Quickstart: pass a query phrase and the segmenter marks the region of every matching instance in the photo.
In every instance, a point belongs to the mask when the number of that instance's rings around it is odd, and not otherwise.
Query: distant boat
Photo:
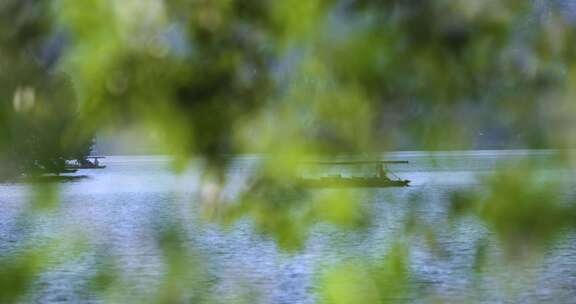
[[[102,156],[88,156],[83,159],[77,160],[75,160],[70,163],[68,163],[66,168],[71,170],[86,169],[102,169],[106,168],[106,166],[100,164],[99,159],[103,159],[106,157]]]
[[[327,161],[307,162],[307,164],[312,165],[337,166],[345,165],[348,166],[375,165],[377,170],[373,176],[343,176],[340,174],[335,174],[317,177],[301,177],[300,180],[301,184],[311,187],[326,187],[330,188],[341,187],[371,187],[375,188],[388,187],[405,187],[409,186],[410,180],[401,179],[395,176],[385,168],[385,164],[407,164],[409,161],[385,161],[377,160],[375,161]]]

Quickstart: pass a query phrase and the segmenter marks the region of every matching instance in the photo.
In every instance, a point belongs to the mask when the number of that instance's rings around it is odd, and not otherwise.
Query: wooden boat
[[[406,161],[323,161],[319,162],[308,162],[308,164],[319,165],[336,166],[347,165],[345,166],[374,165],[378,168],[376,174],[372,176],[343,176],[340,174],[316,177],[304,177],[300,178],[301,185],[302,184],[309,187],[326,187],[330,188],[343,187],[370,187],[374,188],[389,187],[404,187],[409,186],[410,181],[396,177],[390,171],[385,168],[385,164],[404,164],[409,163]]]

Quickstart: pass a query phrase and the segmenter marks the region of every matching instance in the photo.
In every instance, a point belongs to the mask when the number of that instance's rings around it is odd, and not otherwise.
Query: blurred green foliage
[[[0,6],[1,27],[0,34],[0,82],[2,83],[0,91],[0,139],[0,159],[2,163],[0,170],[0,179],[9,178],[22,173],[58,173],[63,170],[67,159],[74,159],[89,152],[91,144],[90,136],[86,134],[77,134],[76,130],[77,109],[75,95],[70,77],[55,67],[56,53],[62,47],[54,29],[54,23],[48,14],[50,7],[49,2],[14,1],[4,1]]]
[[[482,199],[478,202],[478,214],[497,234],[501,238],[502,246],[516,258],[541,252],[560,234],[564,233],[566,229],[573,225],[576,213],[576,207],[572,204],[568,204],[562,199],[560,186],[557,181],[547,181],[539,180],[529,167],[511,168],[494,175],[488,183],[490,191],[486,198]]]
[[[353,191],[310,192],[290,183],[303,159],[375,153],[406,146],[422,149],[474,148],[479,133],[488,126],[516,134],[506,137],[511,144],[524,147],[573,148],[573,88],[576,74],[573,21],[552,1],[546,19],[532,1],[504,0],[396,0],[376,1],[302,0],[280,1],[200,0],[148,1],[74,0],[2,0],[0,10],[0,176],[6,177],[38,163],[56,172],[64,160],[85,152],[87,139],[100,128],[138,122],[159,133],[181,167],[192,157],[203,157],[208,163],[204,186],[215,188],[202,202],[209,218],[228,223],[247,216],[259,231],[276,239],[281,247],[296,250],[305,242],[309,227],[320,220],[354,229],[367,224],[362,204]],[[541,184],[528,168],[504,168],[484,184],[490,195],[454,194],[454,215],[476,214],[501,239],[504,250],[541,252],[560,230],[573,225],[573,208],[561,205],[554,185]],[[338,265],[321,280],[319,292],[327,303],[386,303],[403,297],[408,283],[408,249],[398,244],[380,262],[363,266]],[[180,245],[176,234],[169,232],[159,238],[168,270],[155,302],[178,303],[188,287],[179,285],[198,272]],[[268,155],[249,182],[250,188],[235,201],[226,201],[219,192],[226,181],[225,170],[230,154],[261,152]],[[14,263],[0,255],[0,302],[15,302],[38,271],[33,259]],[[114,279],[102,273],[95,278],[96,289],[113,289]],[[52,208],[55,201],[38,202],[39,210]],[[572,164],[573,155],[566,152],[561,161]]]
[[[381,261],[373,265],[366,265],[361,262],[353,263],[344,263],[327,272],[322,282],[322,293],[320,296],[320,303],[346,304],[349,303],[394,303],[405,302],[409,286],[409,271],[407,263],[408,253],[403,244],[396,244],[390,248],[386,255],[383,256]]]

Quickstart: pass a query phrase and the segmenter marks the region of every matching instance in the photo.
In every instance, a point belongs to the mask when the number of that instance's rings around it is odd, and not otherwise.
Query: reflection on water
[[[88,177],[61,183],[61,206],[47,214],[23,219],[19,217],[29,204],[30,194],[26,186],[18,183],[0,185],[0,257],[15,252],[21,247],[24,235],[31,237],[33,242],[49,242],[61,234],[79,235],[86,234],[91,244],[119,260],[120,276],[131,285],[121,291],[130,299],[146,298],[165,270],[155,238],[161,228],[176,222],[182,223],[184,246],[192,248],[203,259],[206,272],[201,279],[213,285],[216,293],[224,299],[249,292],[263,303],[314,303],[316,275],[333,263],[358,257],[378,258],[386,250],[395,236],[403,233],[410,212],[426,228],[436,231],[432,253],[429,249],[430,240],[414,238],[404,240],[411,246],[410,266],[413,289],[410,300],[414,302],[444,301],[503,302],[513,299],[529,303],[545,301],[569,302],[576,298],[576,236],[569,231],[546,256],[543,265],[523,270],[530,276],[513,277],[515,269],[496,262],[487,267],[483,276],[472,275],[476,260],[474,248],[480,243],[486,244],[489,254],[498,256],[497,241],[475,218],[468,217],[450,223],[448,212],[448,199],[451,191],[478,187],[480,179],[500,163],[513,161],[528,155],[536,158],[547,169],[542,171],[543,178],[554,176],[573,176],[573,172],[555,166],[549,159],[552,152],[509,151],[439,152],[431,159],[424,153],[410,152],[391,154],[387,158],[410,160],[410,165],[399,165],[392,168],[400,177],[412,180],[410,188],[358,189],[358,194],[371,204],[372,221],[366,229],[351,231],[320,223],[314,226],[304,249],[295,253],[280,252],[273,241],[254,232],[248,219],[226,228],[200,221],[194,199],[198,193],[198,173],[193,167],[181,176],[170,173],[168,157],[110,157],[106,159],[107,170],[82,170]],[[85,292],[87,280],[103,262],[89,251],[78,255],[73,255],[62,264],[57,263],[40,277],[30,301],[51,302],[97,302],[101,300]],[[238,157],[227,172],[234,184],[240,183],[258,157]],[[519,298],[513,296],[515,290],[523,290]]]

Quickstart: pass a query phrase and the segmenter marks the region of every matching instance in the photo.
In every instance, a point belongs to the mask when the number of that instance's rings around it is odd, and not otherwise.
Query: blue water
[[[27,302],[54,303],[145,302],[150,300],[167,269],[156,241],[159,232],[175,223],[179,224],[183,249],[192,253],[184,265],[198,270],[198,277],[184,277],[178,282],[190,291],[190,298],[203,286],[224,303],[232,301],[239,295],[249,297],[249,302],[266,303],[317,303],[318,275],[338,262],[354,260],[359,257],[369,261],[379,258],[397,237],[403,234],[408,214],[415,214],[422,225],[438,234],[433,251],[426,246],[427,240],[417,237],[403,239],[410,249],[409,259],[411,290],[406,301],[419,303],[438,302],[576,303],[576,235],[569,230],[538,263],[514,265],[499,257],[498,241],[478,219],[469,216],[451,223],[448,214],[449,197],[453,190],[479,189],[481,180],[500,166],[530,157],[540,166],[543,180],[559,177],[569,185],[575,172],[555,164],[553,151],[473,151],[469,152],[404,152],[389,154],[385,158],[409,160],[410,164],[390,166],[398,176],[412,180],[412,187],[356,190],[356,194],[367,203],[372,220],[365,229],[351,231],[323,223],[314,225],[302,250],[292,253],[280,250],[271,238],[257,233],[249,220],[242,220],[226,228],[204,220],[197,199],[205,189],[199,186],[201,163],[192,164],[181,174],[173,173],[169,157],[153,156],[118,156],[105,158],[106,170],[84,170],[78,173],[87,177],[59,185],[60,203],[56,209],[30,216],[27,212],[34,192],[29,185],[16,183],[0,185],[0,256],[18,255],[24,244],[61,246],[61,254],[51,258],[54,263],[34,283],[33,291],[22,301]],[[105,298],[86,290],[88,279],[103,263],[99,256],[106,256],[116,261],[117,272],[123,282]],[[233,197],[261,156],[237,157],[228,170],[228,196]],[[481,277],[473,274],[476,243],[488,242],[492,260]],[[87,245],[83,248],[68,248],[60,239],[82,239]]]

